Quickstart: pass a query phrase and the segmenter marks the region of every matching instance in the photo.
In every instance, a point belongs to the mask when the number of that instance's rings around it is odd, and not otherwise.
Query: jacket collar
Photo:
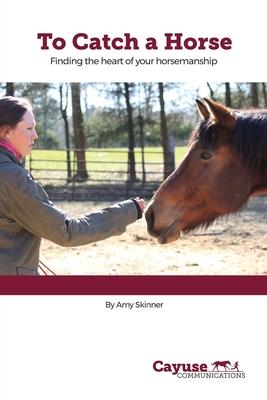
[[[0,147],[0,154],[2,154],[6,156],[8,158],[13,162],[18,165],[23,166],[20,160],[18,160],[14,154],[8,150],[4,148]]]

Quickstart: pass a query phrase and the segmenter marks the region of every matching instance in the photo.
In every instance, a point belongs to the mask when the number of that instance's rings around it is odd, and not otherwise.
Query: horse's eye
[[[201,153],[201,159],[204,160],[208,160],[212,158],[213,156],[213,154],[205,151]]]

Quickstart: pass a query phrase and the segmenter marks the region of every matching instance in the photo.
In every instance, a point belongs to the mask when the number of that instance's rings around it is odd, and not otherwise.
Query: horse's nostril
[[[154,213],[152,207],[150,207],[147,211],[145,215],[147,223],[148,229],[151,230],[153,228],[154,224]]]

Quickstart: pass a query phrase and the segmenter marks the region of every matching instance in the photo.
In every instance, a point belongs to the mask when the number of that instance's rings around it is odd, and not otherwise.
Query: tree
[[[131,182],[136,181],[135,159],[134,149],[135,147],[134,133],[133,116],[132,108],[130,100],[130,98],[129,83],[124,83],[124,94],[126,103],[127,113],[128,138],[128,169],[129,179]]]
[[[152,103],[154,99],[154,84],[152,83],[145,83],[141,84],[143,87],[144,94],[145,110],[145,116],[146,120],[150,120],[151,119],[152,111]]]
[[[42,100],[43,106],[43,126],[44,140],[44,144],[45,148],[47,148],[48,136],[48,113],[49,109],[48,100],[49,102],[48,95],[48,91],[49,87],[48,86],[44,88],[43,95],[43,102]]]
[[[225,84],[225,104],[227,107],[231,107],[232,106],[231,103],[232,103],[231,100],[231,91],[230,84],[231,83],[227,82]]]
[[[214,92],[210,84],[209,83],[208,81],[207,84],[207,85],[209,89],[210,93],[210,95],[211,99],[216,101],[216,99],[214,95]]]
[[[12,82],[7,82],[6,85],[6,96],[14,96],[15,91],[14,88],[14,83]]]
[[[68,179],[71,178],[72,173],[71,168],[70,146],[70,136],[68,118],[67,114],[68,100],[68,84],[61,83],[59,84],[60,102],[60,110],[64,125],[65,137],[66,152],[67,164],[67,175]]]
[[[250,85],[251,93],[252,107],[259,108],[259,100],[258,91],[258,87],[257,83],[251,83]]]
[[[168,134],[165,110],[164,93],[164,87],[163,83],[158,83],[159,92],[160,114],[161,137],[162,137],[163,156],[164,162],[164,179],[165,179],[174,171],[175,167],[174,156],[174,152],[172,148]]]
[[[77,158],[77,169],[76,176],[77,180],[85,180],[88,178],[88,174],[86,168],[85,143],[85,139],[83,125],[83,118],[80,101],[80,83],[71,83],[72,110],[73,125],[75,149],[75,153]]]
[[[142,180],[143,184],[146,180],[145,163],[144,142],[144,121],[140,108],[138,118],[140,133],[140,139],[141,155],[142,173]]]
[[[267,108],[267,96],[266,87],[265,83],[262,83],[263,101],[264,99],[264,107]]]

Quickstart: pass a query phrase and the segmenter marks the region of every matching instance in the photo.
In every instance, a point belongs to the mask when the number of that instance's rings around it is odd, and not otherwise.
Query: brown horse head
[[[181,232],[186,233],[199,227],[208,227],[216,218],[235,212],[243,206],[251,195],[267,192],[267,118],[255,112],[247,113],[235,112],[214,101],[206,99],[202,102],[197,100],[197,106],[202,120],[195,129],[189,142],[188,152],[177,169],[163,182],[153,197],[146,212],[147,225],[148,231],[152,236],[156,237],[161,244],[171,242],[179,238]]]

